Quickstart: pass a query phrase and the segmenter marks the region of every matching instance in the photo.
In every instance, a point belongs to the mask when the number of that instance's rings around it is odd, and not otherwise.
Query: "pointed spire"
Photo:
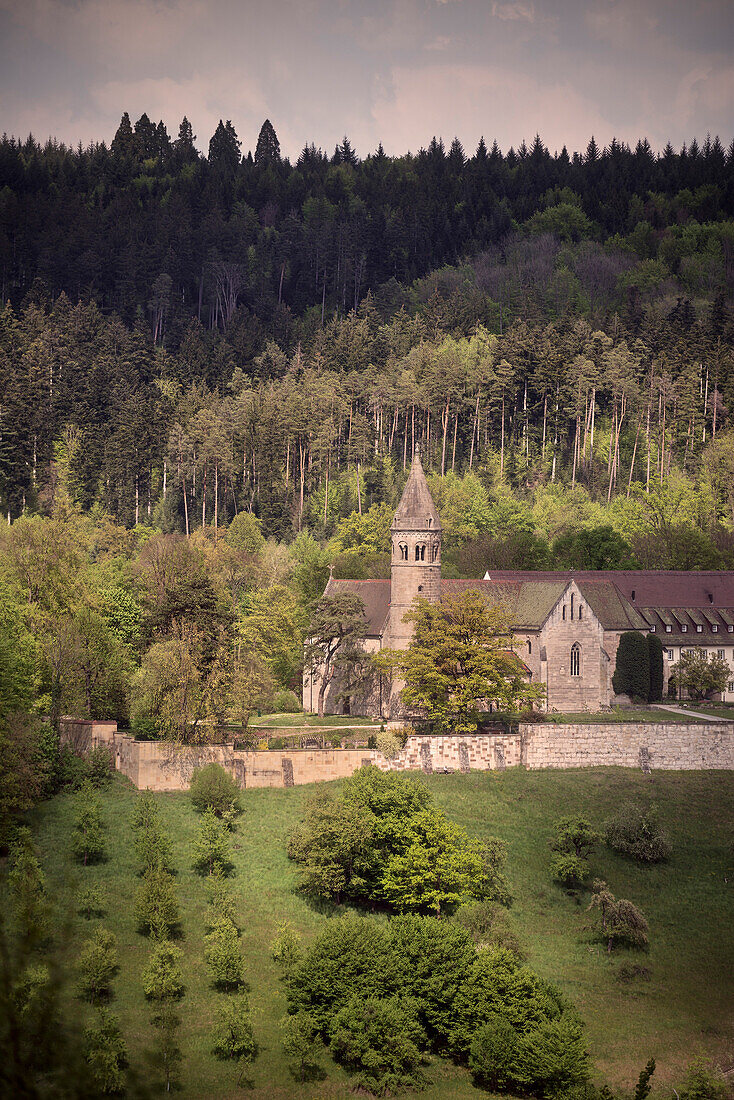
[[[419,450],[416,449],[407,481],[391,527],[393,531],[415,530],[426,531],[431,530],[441,532],[441,525],[439,515],[430,493],[422,465]]]

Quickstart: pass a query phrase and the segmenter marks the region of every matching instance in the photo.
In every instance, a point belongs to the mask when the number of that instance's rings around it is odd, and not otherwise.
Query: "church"
[[[418,596],[433,601],[472,588],[480,590],[490,602],[507,607],[513,627],[516,653],[526,667],[528,679],[545,687],[547,709],[566,712],[597,711],[614,703],[612,680],[620,637],[626,631],[657,632],[663,645],[664,692],[672,666],[686,650],[696,647],[719,654],[729,665],[732,675],[722,699],[734,702],[734,572],[614,571],[556,571],[546,572],[488,571],[482,580],[446,580],[441,577],[441,523],[417,454],[391,526],[391,580],[329,580],[324,595],[349,590],[363,599],[367,623],[366,650],[371,653],[383,648],[404,649],[410,644],[413,624],[402,621]],[[398,685],[387,687],[381,679],[360,696],[346,696],[336,677],[327,687],[325,713],[349,713],[398,720],[403,712]],[[304,670],[303,708],[313,711],[320,683],[318,670]]]

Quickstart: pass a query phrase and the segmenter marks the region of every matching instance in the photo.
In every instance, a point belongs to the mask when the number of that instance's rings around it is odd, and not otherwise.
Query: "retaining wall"
[[[376,750],[356,749],[271,750],[262,752],[234,750],[231,745],[183,746],[160,742],[141,742],[117,730],[115,723],[61,719],[61,740],[80,754],[99,744],[108,745],[114,755],[115,767],[138,787],[161,791],[187,790],[193,769],[211,761],[219,763],[232,772],[241,788],[284,787],[346,777],[365,764],[374,764],[382,770],[460,771],[495,770],[518,765],[531,769],[615,766],[649,769],[701,770],[734,768],[734,723],[617,723],[580,725],[520,724],[516,734],[477,734],[471,737],[410,735],[402,752],[391,761]]]

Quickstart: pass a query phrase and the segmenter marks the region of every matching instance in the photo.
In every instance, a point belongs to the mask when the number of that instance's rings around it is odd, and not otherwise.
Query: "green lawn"
[[[699,1051],[717,1057],[730,1068],[734,1046],[734,940],[733,864],[734,788],[732,773],[658,772],[649,776],[621,769],[534,772],[506,771],[429,777],[428,781],[438,804],[476,836],[499,835],[509,850],[509,876],[515,896],[512,918],[534,968],[563,987],[585,1017],[592,1054],[601,1075],[615,1085],[631,1085],[649,1056],[658,1059],[657,1090],[661,1098],[671,1093],[660,1085],[679,1081],[682,1067]],[[253,1069],[255,1098],[347,1098],[350,1094],[345,1074],[329,1063],[329,1081],[299,1087],[291,1081],[279,1043],[278,1021],[285,1011],[285,998],[267,948],[279,920],[290,919],[309,943],[328,916],[296,894],[294,871],[285,854],[284,838],[299,818],[315,786],[278,790],[244,791],[245,810],[236,838],[234,890],[238,899],[259,1055]],[[118,935],[121,963],[112,1009],[118,1012],[135,1064],[151,1044],[148,1010],[141,991],[140,974],[148,953],[148,941],[135,930],[131,904],[137,885],[129,819],[137,793],[119,776],[104,798],[111,859],[87,870],[70,862],[71,795],[63,794],[37,808],[34,821],[46,874],[73,923],[65,940],[69,969],[74,969],[81,939],[91,926],[73,914],[73,896],[80,883],[100,882],[109,891],[110,909],[103,923]],[[602,848],[593,859],[594,872],[606,878],[617,895],[631,898],[642,907],[650,922],[651,950],[642,956],[624,952],[610,958],[592,936],[586,898],[574,899],[550,882],[547,867],[553,822],[565,813],[584,812],[598,825],[621,801],[632,796],[655,798],[675,848],[669,865],[641,868]],[[204,882],[191,869],[191,852],[199,821],[185,794],[156,796],[174,843],[181,908],[187,994],[181,1005],[185,1094],[195,1097],[219,1098],[239,1096],[233,1069],[210,1055],[209,1029],[213,1012],[222,995],[210,989],[203,961],[203,930],[206,912]],[[436,1058],[429,1069],[434,1084],[422,1094],[428,1100],[459,1100],[486,1095],[473,1088],[466,1072]],[[651,979],[621,983],[616,976],[620,964],[631,961],[649,968]]]
[[[251,720],[251,726],[255,729],[272,727],[291,728],[295,729],[317,727],[370,726],[375,725],[379,727],[380,723],[372,719],[355,716],[325,715],[322,719],[314,714],[301,713],[297,714],[274,714]]]
[[[558,724],[624,723],[629,722],[648,722],[653,723],[668,722],[689,722],[694,723],[699,720],[693,716],[675,715],[671,713],[666,716],[665,712],[651,708],[637,707],[614,707],[609,710],[595,713],[587,712],[571,712],[567,713],[549,712],[546,717],[547,721]]]
[[[679,706],[684,709],[698,712],[731,721],[734,721],[734,704],[716,703],[715,702],[709,703],[706,702],[698,703],[686,701],[672,704]]]

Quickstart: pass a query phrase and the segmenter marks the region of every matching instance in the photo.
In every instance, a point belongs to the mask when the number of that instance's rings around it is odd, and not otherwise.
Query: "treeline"
[[[95,300],[105,312],[115,311],[128,324],[145,323],[155,342],[178,348],[192,318],[229,335],[238,352],[257,351],[268,336],[293,345],[306,314],[308,328],[357,308],[370,290],[383,311],[410,300],[413,284],[435,270],[481,256],[476,281],[505,312],[514,308],[513,267],[527,264],[513,237],[552,235],[564,242],[588,242],[575,264],[563,271],[554,294],[562,301],[578,286],[592,311],[601,283],[642,262],[642,282],[674,275],[692,295],[716,295],[731,277],[734,203],[734,144],[725,150],[718,137],[656,154],[644,138],[633,148],[615,140],[601,149],[592,137],[584,153],[550,153],[539,137],[505,153],[482,139],[472,156],[455,139],[448,150],[436,139],[416,153],[389,158],[381,148],[360,159],[347,138],[329,155],[308,144],[293,165],[281,156],[276,133],[266,120],[253,153],[241,156],[241,143],[232,124],[220,122],[204,157],[198,153],[190,124],[184,117],[175,140],[144,114],[133,125],[126,113],[109,148],[103,142],[79,149],[4,136],[0,144],[0,292],[18,308],[38,279],[53,301],[64,291],[71,300]],[[545,249],[532,257],[535,268],[549,264]]]

